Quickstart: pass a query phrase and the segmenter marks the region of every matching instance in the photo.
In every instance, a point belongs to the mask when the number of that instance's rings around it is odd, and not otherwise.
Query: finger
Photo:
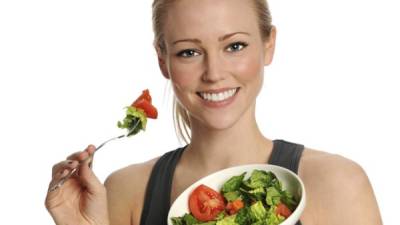
[[[93,145],[89,145],[86,149],[85,151],[86,151],[91,155],[93,155],[95,153],[96,149],[97,148]]]
[[[104,190],[104,187],[100,181],[93,172],[91,168],[89,166],[89,161],[87,161],[82,163],[81,163],[78,171],[79,173],[79,178],[81,182],[82,185],[86,187],[88,192],[93,194],[98,193],[99,193]]]
[[[94,154],[96,150],[96,147],[93,145],[89,145],[87,149],[85,150],[88,154],[88,158],[90,159],[87,159],[89,162],[88,166],[91,168],[93,167],[93,160]]]
[[[96,148],[92,145],[89,145],[89,146],[84,149],[86,150],[76,152],[68,156],[67,159],[72,160],[76,160],[80,161],[84,160],[92,153],[94,153],[95,149]]]
[[[71,170],[79,166],[79,162],[75,160],[64,160],[54,165],[52,169],[52,177],[53,177],[58,174],[63,172],[63,171],[67,169],[67,170]]]
[[[76,152],[68,156],[66,159],[71,160],[78,160],[80,153],[81,155],[83,151],[79,151],[77,152]]]
[[[90,158],[92,159],[90,159],[88,164],[89,168],[93,168],[93,157]]]
[[[54,174],[53,179],[54,180],[59,180],[64,177],[68,175],[68,173],[72,170],[69,170],[65,168],[66,169],[61,169],[58,173]]]
[[[75,169],[63,169],[59,172],[55,174],[54,174],[53,178],[50,182],[48,189],[48,192],[53,192],[61,187],[62,184],[67,181],[68,177],[75,174],[75,170],[77,170],[77,168],[73,168]]]

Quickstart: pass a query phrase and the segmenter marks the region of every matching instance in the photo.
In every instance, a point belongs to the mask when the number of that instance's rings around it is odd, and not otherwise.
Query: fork
[[[63,177],[57,182],[49,188],[49,192],[55,191],[56,190],[62,186],[72,175],[76,173],[78,169],[76,169],[79,167],[77,167],[73,169],[67,174],[67,175]],[[120,139],[128,136],[129,134],[128,132],[128,134],[117,136],[109,139],[100,144],[95,150],[95,152],[96,152],[105,145],[110,142],[114,140]],[[137,120],[137,121],[131,130],[134,130],[139,125],[140,121],[141,120]],[[85,159],[79,163],[83,163],[92,158],[90,157]],[[91,161],[89,165],[90,167],[91,165]]]

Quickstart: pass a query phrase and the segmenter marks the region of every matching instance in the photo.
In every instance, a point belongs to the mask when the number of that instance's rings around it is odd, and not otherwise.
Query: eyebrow
[[[235,33],[230,33],[218,38],[218,41],[223,41],[237,34],[244,34],[250,36],[250,34],[246,32],[233,32]],[[174,45],[180,42],[189,42],[200,43],[202,42],[198,39],[194,38],[188,38],[186,39],[181,39],[173,42],[173,46]]]

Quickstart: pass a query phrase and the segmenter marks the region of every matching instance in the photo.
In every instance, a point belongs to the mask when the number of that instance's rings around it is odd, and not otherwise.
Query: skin
[[[55,224],[59,225],[68,224],[93,225],[110,225],[108,213],[106,189],[97,178],[89,167],[90,162],[95,150],[94,145],[90,145],[83,151],[77,152],[67,157],[67,160],[58,163],[53,166],[52,175],[52,180],[49,185],[50,188],[60,179],[68,174],[68,171],[78,167],[78,172],[69,179],[59,188],[54,191],[48,192],[45,202],[45,206],[54,220]]]
[[[265,163],[270,156],[273,145],[271,140],[263,136],[257,125],[255,116],[256,98],[262,86],[264,73],[264,66],[268,66],[272,61],[275,47],[276,29],[272,30],[270,37],[265,42],[261,37],[255,12],[251,7],[250,1],[236,0],[207,0],[197,1],[181,0],[171,6],[169,15],[174,15],[166,18],[164,27],[166,51],[157,50],[161,70],[165,78],[170,79],[179,102],[189,111],[192,128],[192,140],[183,154],[176,168],[172,186],[171,203],[191,184],[202,177],[221,169],[232,166],[251,163]],[[377,203],[367,176],[359,164],[340,156],[306,148],[300,161],[299,175],[304,182],[307,193],[307,205],[301,218],[302,224],[350,224],[355,225],[382,224]],[[109,218],[103,210],[105,193],[100,191],[89,202],[88,206],[96,209],[91,216],[114,225],[139,225],[146,187],[152,169],[158,157],[147,162],[128,166],[113,173],[106,179],[105,184],[107,193]],[[233,102],[225,107],[208,107],[195,92],[213,89],[240,87]],[[46,201],[47,206],[57,224],[67,224],[59,218],[59,213]],[[90,179],[94,189],[103,190],[101,186],[92,175],[80,180]],[[236,44],[238,42],[248,43],[246,47]],[[56,169],[55,174],[65,167]],[[65,206],[63,210],[73,210]],[[65,184],[61,189],[68,188]]]

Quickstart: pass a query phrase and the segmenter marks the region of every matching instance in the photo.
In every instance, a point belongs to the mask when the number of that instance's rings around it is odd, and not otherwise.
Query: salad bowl
[[[200,179],[189,187],[179,195],[170,208],[168,215],[168,225],[173,225],[172,218],[180,217],[187,213],[190,213],[189,204],[189,197],[194,190],[201,185],[205,185],[219,192],[225,183],[226,182],[233,177],[245,173],[244,179],[249,178],[253,171],[258,170],[268,172],[272,172],[280,182],[282,185],[282,189],[287,191],[292,194],[295,199],[299,202],[293,212],[282,222],[278,225],[295,225],[300,218],[306,204],[306,194],[303,182],[295,173],[285,168],[279,166],[267,164],[247,164],[244,165],[232,167],[218,171]]]

